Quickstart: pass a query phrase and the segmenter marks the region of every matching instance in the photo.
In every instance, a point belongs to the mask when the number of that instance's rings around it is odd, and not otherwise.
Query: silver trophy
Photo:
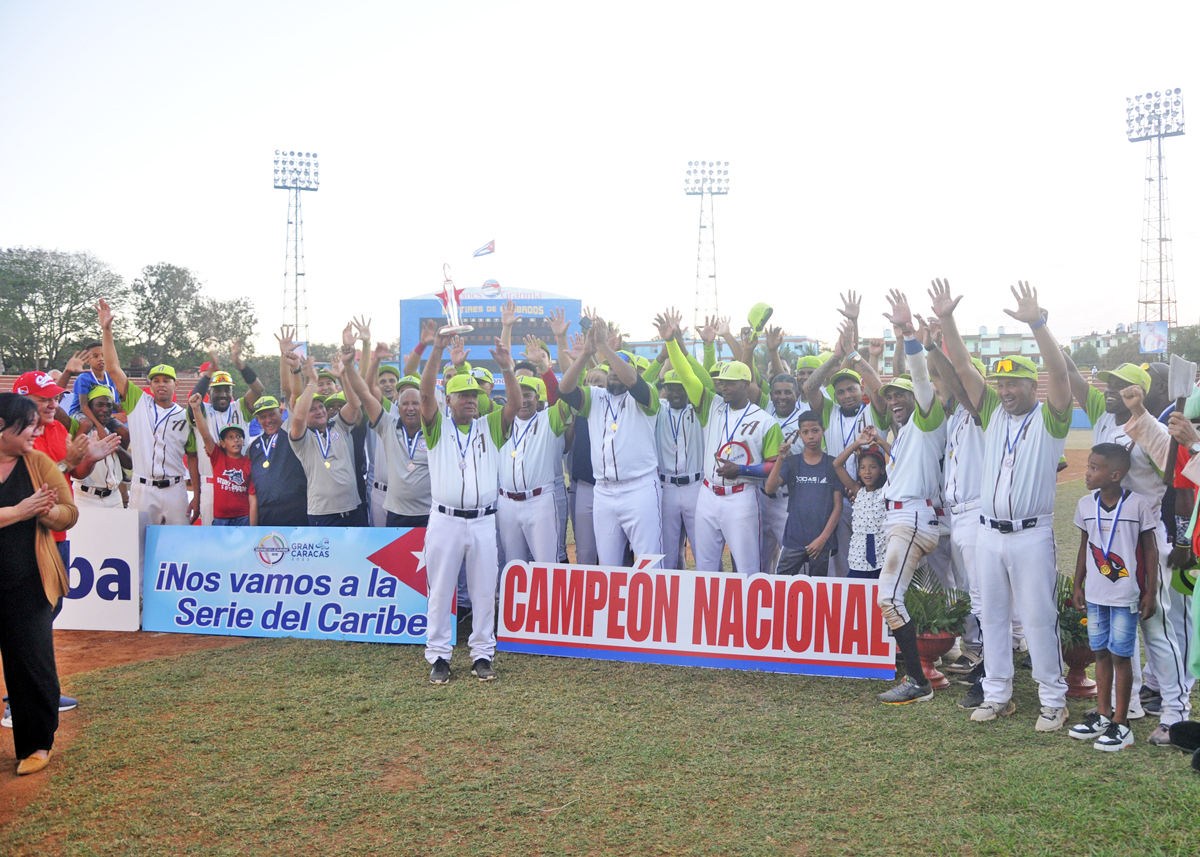
[[[442,291],[438,296],[443,305],[448,324],[439,329],[439,333],[444,336],[456,335],[473,331],[473,326],[462,324],[460,317],[460,300],[463,290],[455,286],[452,280],[448,263],[443,265],[445,278]]]

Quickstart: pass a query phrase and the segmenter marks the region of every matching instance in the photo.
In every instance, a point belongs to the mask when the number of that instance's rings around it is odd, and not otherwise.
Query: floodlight
[[[1183,110],[1181,91],[1177,93],[1174,89],[1168,88],[1163,98],[1163,91],[1147,92],[1126,99],[1127,104],[1134,104],[1132,108],[1127,107],[1127,138],[1132,142],[1139,142],[1165,136],[1177,136],[1184,133]]]
[[[275,188],[283,189],[316,190],[318,183],[317,162],[310,158],[315,158],[316,153],[288,150],[275,150],[279,157],[275,158],[273,174]]]

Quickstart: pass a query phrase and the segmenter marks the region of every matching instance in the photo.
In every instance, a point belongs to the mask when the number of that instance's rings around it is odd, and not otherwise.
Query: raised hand
[[[383,360],[391,358],[392,354],[387,344],[383,342],[378,342],[373,349],[373,353],[379,360]]]
[[[464,340],[461,336],[455,335],[450,341],[450,358],[452,363],[456,368],[460,368],[466,361],[466,349]]]
[[[1005,309],[1004,312],[1015,319],[1031,325],[1042,321],[1043,312],[1038,304],[1037,293],[1036,289],[1031,289],[1027,281],[1018,281],[1017,286],[1009,287],[1018,303],[1017,311]]]
[[[700,329],[699,336],[705,344],[713,344],[718,334],[717,324],[714,318],[706,316],[704,326]]]
[[[341,382],[345,368],[342,360],[342,356],[340,352],[334,352],[330,357],[330,372]]]
[[[833,350],[834,359],[841,360],[853,350],[851,342],[853,335],[853,322],[849,320],[845,320],[839,327],[839,334]]]
[[[868,425],[860,432],[855,441],[855,445],[859,447],[868,446],[876,442],[877,438],[877,433],[874,426]]]
[[[1144,405],[1144,392],[1141,386],[1137,384],[1131,384],[1119,390],[1123,401],[1123,402],[1135,417],[1139,416],[1145,410]]]
[[[315,367],[315,363],[314,359],[310,354],[304,362],[304,373],[307,383],[315,385],[317,382],[317,371]]]
[[[674,335],[675,327],[668,310],[655,316],[654,323],[658,331],[659,339],[665,342],[669,341]]]
[[[502,343],[501,338],[495,338],[496,346],[491,351],[492,358],[500,368],[502,372],[511,371],[514,365],[512,360],[510,347]]]
[[[429,346],[434,344],[438,337],[438,325],[433,319],[426,319],[422,324],[419,340],[423,346]]]
[[[295,374],[296,370],[300,369],[302,364],[301,357],[296,351],[297,345],[290,345],[287,350],[281,351],[281,357],[287,364],[290,370]]]
[[[538,337],[532,334],[527,334],[525,338],[525,359],[535,364],[540,374],[544,374],[549,370],[550,366],[549,354],[543,347]]]
[[[64,374],[75,375],[79,375],[86,371],[84,360],[87,356],[87,351],[78,351],[67,361],[64,370]]]
[[[121,438],[116,433],[110,432],[102,439],[89,439],[84,461],[90,463],[95,463],[103,460],[113,453],[120,446]]]
[[[932,343],[936,345],[940,346],[942,341],[943,336],[940,322],[935,318],[931,318],[927,320],[922,318],[922,323],[928,327]]]
[[[911,327],[912,315],[906,296],[898,290],[892,288],[887,295],[887,299],[891,307],[891,312],[883,313],[884,317],[895,326],[907,330]]]
[[[572,362],[579,360],[583,353],[587,337],[582,333],[576,333],[571,337],[567,353]]]
[[[521,317],[516,312],[516,305],[510,298],[503,306],[501,310],[501,321],[503,326],[510,327]]]
[[[724,317],[717,320],[717,334],[723,337],[731,336],[730,319],[729,317]]]
[[[933,344],[932,332],[921,315],[917,314],[914,317],[917,322],[917,326],[913,330],[913,335],[921,345],[927,348]]]
[[[962,294],[956,298],[951,296],[949,280],[936,279],[931,282],[932,287],[928,292],[932,302],[932,310],[939,319],[945,319],[951,317],[962,298]]]
[[[883,353],[885,344],[883,338],[872,338],[868,340],[868,353],[871,358],[881,357]]]
[[[565,313],[562,307],[552,309],[549,319],[551,330],[555,337],[564,336],[567,334],[570,325],[569,321],[565,319]]]
[[[783,332],[781,326],[771,326],[766,329],[765,343],[769,352],[773,353],[777,352],[783,342]]]
[[[862,298],[855,291],[851,290],[845,295],[838,294],[843,303],[843,308],[839,309],[839,313],[848,319],[855,320],[859,317]]]
[[[231,344],[231,357],[235,367],[240,370],[245,368],[245,364],[241,357],[243,345],[242,340],[238,339]]]
[[[370,341],[371,335],[370,325],[373,319],[364,319],[361,317],[354,317],[353,322],[356,329],[358,339],[364,341]]]
[[[607,332],[607,344],[613,351],[617,351],[621,350],[623,345],[621,335],[613,329],[609,328],[606,323],[605,328]]]
[[[356,344],[357,340],[352,322],[348,322],[343,329],[341,338],[343,350],[348,349],[353,350]]]
[[[203,397],[198,393],[192,393],[188,399],[189,406],[193,409],[194,412],[199,413],[199,409],[203,402]]]
[[[99,324],[103,330],[110,330],[115,317],[115,315],[106,301],[102,298],[97,301],[96,307]]]
[[[209,356],[211,365],[208,371],[212,373],[218,372],[220,368],[217,350],[214,347],[207,350],[208,357]]]
[[[280,349],[281,355],[285,355],[293,351],[297,346],[293,341],[293,329],[286,325],[280,327],[280,333],[275,335],[278,344]]]

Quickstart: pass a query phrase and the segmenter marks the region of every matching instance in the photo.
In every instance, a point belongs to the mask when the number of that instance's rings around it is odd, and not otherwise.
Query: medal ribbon
[[[729,409],[727,405],[725,409],[724,427],[726,438],[723,447],[728,445],[732,440],[733,435],[736,434],[737,430],[741,424],[749,410],[750,404],[748,403],[743,412],[737,421],[732,432],[728,431],[728,423]]]
[[[1018,431],[1015,442],[1014,442],[1009,434],[1007,424],[1006,431],[1005,455],[1011,453],[1015,461],[1015,454],[1016,448],[1023,436],[1027,424],[1037,409],[1035,405],[1035,409],[1031,410],[1022,423]]]
[[[324,441],[322,441],[322,434],[314,429],[313,430],[323,457],[327,461],[329,452],[331,448],[331,439],[329,435],[329,429],[326,427],[324,434]]]
[[[858,418],[863,412],[865,405],[860,405],[859,409],[855,414],[851,421],[851,429],[848,435],[844,433],[839,428],[839,434],[842,434],[843,440],[843,450],[849,445],[849,441],[855,434],[857,430]],[[844,427],[846,419],[839,406],[838,411],[840,423],[840,427]]]
[[[156,403],[151,401],[153,413],[148,412],[148,419],[152,425],[152,434],[156,435],[159,427],[170,417],[176,412],[177,405],[172,405],[161,418],[156,418],[159,409]]]
[[[419,429],[410,441],[407,430],[401,425],[401,430],[404,436],[405,442],[410,460],[415,459],[415,452],[417,445],[423,434],[423,429]]]
[[[1125,491],[1122,491],[1121,497],[1115,510],[1109,535],[1106,546],[1102,550],[1105,561],[1107,562],[1115,536],[1120,513],[1125,499],[1127,495]],[[1101,514],[1100,495],[1099,490],[1096,495],[1096,516],[1098,532],[1102,543],[1104,539]]]
[[[275,434],[271,435],[268,442],[265,436],[262,442],[262,446],[264,451],[264,456],[268,461],[278,438],[279,433],[278,430]]]
[[[680,410],[680,417],[677,424],[674,418],[672,409],[668,409],[668,416],[672,433],[673,442],[677,447],[679,433],[682,427],[682,423],[686,415],[686,408]]]
[[[622,406],[618,406],[615,411],[611,408],[613,399],[605,399],[606,417],[610,417],[615,423],[622,408]],[[622,394],[623,397],[626,394]],[[622,400],[622,405],[623,405],[623,398]]]
[[[456,425],[453,426],[460,457],[461,463],[463,465],[461,469],[465,469],[465,462],[466,454],[470,451],[471,437],[474,426],[474,421],[472,421],[467,434],[465,448],[462,442],[461,433]]]
[[[528,422],[518,438],[514,442],[514,453],[521,444],[525,436],[538,418],[536,413]]]

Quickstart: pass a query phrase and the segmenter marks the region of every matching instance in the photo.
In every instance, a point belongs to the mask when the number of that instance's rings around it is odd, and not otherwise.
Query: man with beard
[[[1034,728],[1041,733],[1059,730],[1066,720],[1066,686],[1058,631],[1057,580],[1053,526],[1057,468],[1071,423],[1071,389],[1064,355],[1048,328],[1035,291],[1025,283],[1011,289],[1019,307],[1004,312],[1032,328],[1049,377],[1047,402],[1038,402],[1038,367],[1030,360],[1019,356],[996,360],[988,377],[996,385],[990,388],[974,366],[953,314],[961,298],[952,298],[948,282],[934,280],[930,295],[944,335],[946,350],[963,387],[968,403],[979,414],[985,435],[981,485],[980,529],[976,546],[976,566],[980,583],[982,632],[985,670],[983,682],[984,702],[970,715],[973,722],[986,722],[1015,712],[1012,700],[1013,661],[1011,645],[1013,608],[1023,623],[1035,680],[1038,684],[1041,709]]]
[[[84,478],[75,477],[74,487],[78,490],[74,501],[79,507],[123,508],[123,499],[119,490],[123,477],[123,462],[131,463],[128,452],[129,429],[113,417],[115,393],[105,386],[93,386],[88,393],[86,404],[95,421],[94,427],[88,434],[89,440],[102,440],[110,434],[118,435],[120,445],[96,464]]]
[[[666,341],[670,357],[705,433],[704,438],[705,455],[713,458],[706,466],[696,509],[697,534],[693,547],[697,571],[721,571],[723,550],[727,543],[736,568],[747,576],[760,571],[761,536],[758,489],[775,462],[783,435],[778,423],[761,408],[750,401],[751,370],[745,363],[733,362],[724,367],[715,380],[715,393],[704,386],[684,356],[675,335],[676,321],[665,313],[655,319],[661,338]]]
[[[593,318],[580,355],[563,376],[558,394],[587,424],[594,480],[593,520],[599,565],[622,566],[626,540],[636,556],[662,555],[661,505],[654,434],[659,399],[631,363],[632,354],[615,351],[606,336],[607,324],[599,317]],[[580,377],[598,350],[609,364],[606,388],[579,387]]]
[[[1133,416],[1122,395],[1123,390],[1137,385],[1143,398],[1151,391],[1152,377],[1143,367],[1126,362],[1112,370],[1099,372],[1096,378],[1105,384],[1104,392],[1092,387],[1075,368],[1071,373],[1071,388],[1076,400],[1087,415],[1093,427],[1093,444],[1115,443],[1130,451],[1130,466],[1121,483],[1122,487],[1146,498],[1153,508],[1158,524],[1155,534],[1159,555],[1157,611],[1139,624],[1148,660],[1158,684],[1161,697],[1160,723],[1148,739],[1152,744],[1169,744],[1169,726],[1190,717],[1190,694],[1194,681],[1186,672],[1186,662],[1180,650],[1174,622],[1180,617],[1172,609],[1171,588],[1171,570],[1167,565],[1170,548],[1161,518],[1162,502],[1166,489],[1161,473],[1147,450],[1148,445],[1167,442],[1167,428],[1153,418],[1141,421],[1142,432],[1135,438],[1125,431]],[[1130,706],[1133,716],[1139,716],[1141,681],[1140,658],[1135,654],[1135,679]]]

